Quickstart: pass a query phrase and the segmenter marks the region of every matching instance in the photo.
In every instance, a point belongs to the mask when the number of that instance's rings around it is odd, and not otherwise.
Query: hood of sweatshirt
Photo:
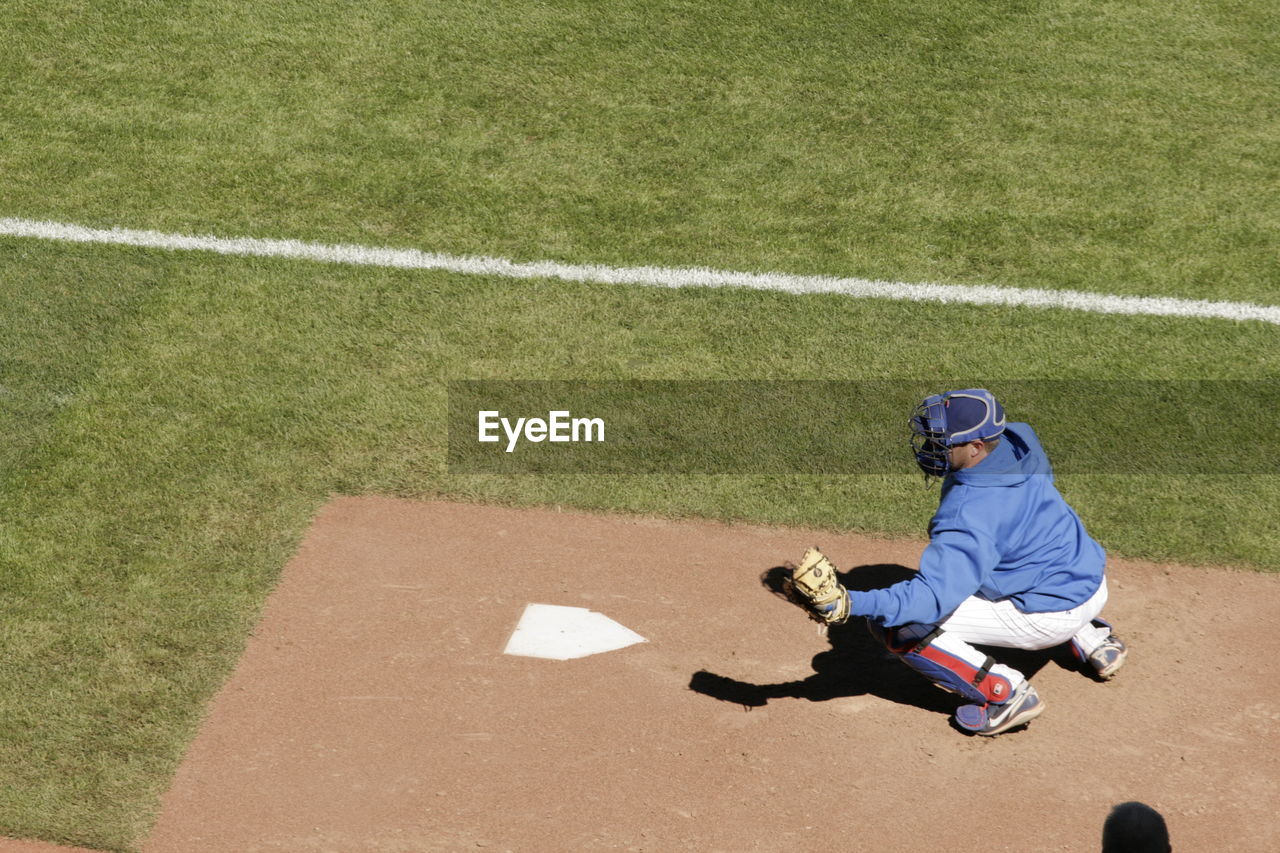
[[[1026,423],[1009,423],[998,445],[977,465],[947,475],[957,484],[990,488],[1016,486],[1024,482],[1033,475],[1051,475],[1051,467],[1033,430]]]

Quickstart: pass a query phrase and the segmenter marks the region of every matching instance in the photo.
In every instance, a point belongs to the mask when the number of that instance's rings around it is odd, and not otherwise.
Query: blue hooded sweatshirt
[[[891,627],[912,623],[937,624],[951,614],[966,598],[975,595],[993,601],[1008,599],[1023,613],[1066,611],[1084,603],[1100,588],[1106,553],[1086,532],[1080,520],[1055,487],[1050,463],[1032,428],[1024,423],[1009,423],[998,445],[977,466],[950,473],[944,478],[939,507],[929,525],[930,543],[922,553],[917,576],[884,589],[850,593],[852,615],[864,616]]]

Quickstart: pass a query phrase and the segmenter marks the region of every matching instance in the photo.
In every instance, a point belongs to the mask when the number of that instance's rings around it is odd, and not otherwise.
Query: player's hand
[[[806,609],[811,619],[827,625],[844,623],[850,617],[850,601],[847,591],[839,581],[836,568],[818,548],[811,546],[798,566],[791,566],[791,577],[783,588],[789,600]]]

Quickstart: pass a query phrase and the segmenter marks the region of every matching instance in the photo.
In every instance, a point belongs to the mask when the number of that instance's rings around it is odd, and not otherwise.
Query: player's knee
[[[936,626],[916,624],[893,627],[887,627],[880,623],[868,619],[867,624],[872,636],[894,654],[903,655],[929,643],[939,630]]]

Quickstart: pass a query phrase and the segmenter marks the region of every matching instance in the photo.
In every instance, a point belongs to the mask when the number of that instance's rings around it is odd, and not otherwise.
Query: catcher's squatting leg
[[[947,632],[956,634],[967,643],[1034,650],[1049,648],[1068,643],[1080,661],[1087,661],[1092,653],[1112,636],[1111,625],[1098,617],[1109,597],[1105,578],[1093,596],[1078,607],[1063,611],[1043,613],[1023,613],[1010,601],[991,601],[974,596],[964,601],[941,625]]]
[[[1007,700],[1026,679],[1023,675],[1011,667],[997,663],[969,643],[1028,649],[1043,649],[1069,642],[1078,655],[1085,657],[1109,637],[1110,625],[1096,618],[1106,602],[1108,594],[1105,579],[1096,594],[1080,606],[1067,611],[1037,614],[1023,614],[1009,601],[990,601],[976,597],[969,598],[939,626],[912,624],[890,629],[868,620],[872,633],[905,662],[941,687],[978,704],[998,704]]]
[[[939,626],[914,624],[892,628],[888,628],[868,619],[868,626],[872,633],[905,663],[945,690],[956,693],[974,704],[1004,703],[1025,680],[1024,676],[1012,667],[997,663],[990,657]]]

